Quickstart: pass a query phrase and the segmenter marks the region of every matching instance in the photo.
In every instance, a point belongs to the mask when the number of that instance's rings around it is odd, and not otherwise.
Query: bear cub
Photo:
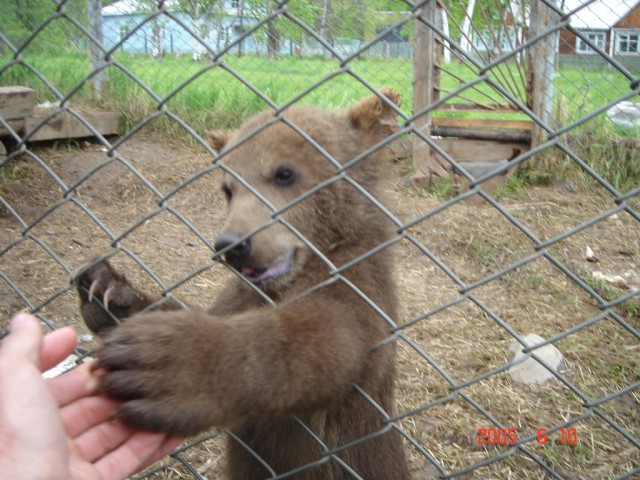
[[[370,198],[380,198],[379,185],[383,140],[395,131],[399,95],[391,89],[381,89],[340,114],[309,107],[293,107],[279,113],[262,112],[233,132],[208,132],[210,145],[220,153],[218,161],[224,172],[221,187],[229,205],[225,228],[215,242],[216,251],[236,274],[212,303],[210,310],[183,309],[171,302],[158,302],[133,286],[106,261],[89,263],[76,277],[83,318],[90,329],[103,337],[96,364],[104,393],[123,402],[117,413],[125,423],[137,428],[188,436],[216,426],[229,428],[228,477],[235,480],[263,479],[286,473],[300,479],[335,480],[357,478],[397,480],[409,479],[399,432],[385,419],[395,414],[394,395],[395,345],[389,341],[391,319],[396,319],[397,305],[390,252],[373,250],[394,236],[394,225]]]

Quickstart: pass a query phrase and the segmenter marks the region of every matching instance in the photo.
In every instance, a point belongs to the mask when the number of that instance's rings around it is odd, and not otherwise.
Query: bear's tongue
[[[243,267],[240,272],[249,280],[254,283],[259,283],[265,281],[283,274],[289,269],[290,263],[290,258],[280,260],[266,268],[256,269],[248,267]]]
[[[268,269],[255,269],[247,267],[241,269],[241,271],[244,276],[247,277],[252,280],[256,279],[264,274]]]

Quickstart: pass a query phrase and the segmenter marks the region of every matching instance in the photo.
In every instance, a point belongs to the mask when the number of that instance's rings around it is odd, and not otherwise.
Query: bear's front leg
[[[215,323],[207,320],[208,315],[198,311],[184,310],[173,312],[151,312],[135,315],[106,335],[98,351],[97,360],[93,367],[100,379],[101,390],[110,397],[124,401],[118,411],[119,417],[127,424],[137,429],[167,432],[181,436],[193,435],[213,425],[221,418],[216,400],[216,390],[224,390],[224,386],[215,381],[217,365],[221,363],[219,357],[222,341],[219,337],[223,331],[216,327]]]
[[[104,393],[123,402],[118,412],[124,422],[136,428],[189,436],[214,426],[235,427],[250,418],[273,418],[288,414],[313,410],[338,401],[352,390],[352,386],[366,369],[367,345],[371,343],[361,329],[363,323],[344,304],[323,299],[317,303],[305,298],[281,307],[264,307],[229,316],[215,316],[201,311],[151,312],[133,316],[106,336],[95,365]]]
[[[107,260],[96,262],[89,262],[76,270],[71,279],[77,286],[82,316],[88,328],[93,332],[101,335],[117,325],[124,319],[142,310],[153,303],[149,297],[131,286],[125,276],[114,269]]]

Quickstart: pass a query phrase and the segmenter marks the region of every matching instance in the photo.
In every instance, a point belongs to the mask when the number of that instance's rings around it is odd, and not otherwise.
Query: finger
[[[72,328],[67,327],[53,331],[45,336],[40,353],[40,368],[43,372],[56,366],[71,354],[77,343],[77,335]]]
[[[153,451],[148,457],[138,468],[138,470],[144,469],[158,460],[174,451],[180,444],[185,438],[174,436],[169,436],[165,434],[165,439],[154,453]]]
[[[60,415],[65,431],[70,438],[75,438],[95,427],[111,419],[120,403],[102,396],[89,396],[91,397],[82,398],[60,409]]]
[[[10,358],[22,357],[35,365],[39,364],[40,347],[43,335],[38,320],[33,315],[22,313],[15,316],[11,321],[9,329],[9,335],[3,340],[0,352]]]
[[[95,426],[81,434],[74,439],[77,449],[84,459],[90,462],[95,462],[108,455],[126,442],[135,434],[134,430],[126,426],[121,422],[114,420],[101,423]]]
[[[175,436],[165,434],[165,439],[158,449],[155,453],[156,456],[151,455],[147,460],[150,462],[147,465],[143,465],[143,468],[175,450],[185,438],[181,437]]]
[[[71,403],[78,399],[94,394],[97,390],[98,386],[98,380],[91,370],[91,362],[87,362],[72,370],[57,377],[47,380],[47,385],[60,406],[62,407]]]
[[[171,451],[180,443],[181,439],[174,437],[169,437],[164,434],[145,432],[137,432],[126,442],[117,449],[95,463],[95,466],[101,478],[108,479],[125,478],[138,471],[150,465],[157,460]]]
[[[129,456],[134,457],[137,463],[131,462],[131,469],[126,475],[136,472],[166,455],[175,449],[181,442],[182,438],[160,433],[136,431],[119,422],[103,423],[75,440],[75,449],[86,461],[96,464],[109,457],[114,457],[121,461],[126,461]]]

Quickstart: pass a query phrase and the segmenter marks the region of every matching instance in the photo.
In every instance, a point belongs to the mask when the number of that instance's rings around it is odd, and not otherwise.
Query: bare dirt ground
[[[587,415],[575,424],[577,444],[563,444],[558,431],[544,445],[533,440],[506,457],[471,472],[466,478],[548,478],[539,459],[569,478],[602,479],[618,476],[640,466],[640,449],[615,430],[620,428],[637,440],[640,436],[640,392],[636,387],[598,405],[583,405],[627,388],[640,380],[640,343],[624,325],[640,330],[637,296],[613,308],[613,312],[555,342],[567,361],[564,376],[573,388],[557,380],[541,385],[519,386],[504,372],[470,384],[453,396],[451,384],[471,380],[506,363],[511,336],[495,319],[494,315],[519,334],[535,333],[549,339],[602,314],[595,299],[566,275],[553,260],[575,272],[587,286],[609,302],[638,288],[633,279],[640,271],[640,233],[637,220],[623,210],[548,247],[546,254],[462,295],[459,286],[429,255],[433,255],[467,286],[536,253],[534,242],[485,201],[462,201],[414,225],[395,247],[396,275],[402,301],[399,335],[398,407],[402,428],[416,444],[407,443],[407,454],[416,476],[427,479],[438,471],[427,467],[421,449],[431,455],[450,473],[511,452],[512,446],[478,445],[477,428],[495,426],[484,412],[508,428],[516,428],[519,439],[535,436],[539,428],[548,428]],[[172,295],[191,305],[204,307],[228,274],[222,266],[212,264],[210,246],[221,229],[225,211],[222,195],[218,191],[218,172],[210,172],[196,178],[160,206],[158,199],[212,163],[204,149],[175,144],[152,137],[137,137],[117,149],[121,158],[108,157],[98,144],[38,146],[2,172],[0,193],[12,210],[0,206],[0,332],[18,309],[35,309],[56,328],[69,325],[88,334],[79,316],[76,295],[69,285],[69,272],[88,259],[120,249],[112,260],[136,284],[155,294],[170,289]],[[604,189],[579,189],[563,184],[548,188],[528,188],[500,196],[499,204],[541,241],[551,240],[616,206]],[[448,200],[402,186],[407,163],[389,164],[386,207],[402,222],[415,220]],[[159,478],[194,478],[185,462],[207,479],[219,478],[223,435],[184,450],[153,476]],[[595,278],[597,273],[631,280],[614,284]],[[453,305],[416,322],[412,321],[450,301]],[[588,246],[595,252],[599,262],[588,262],[584,255]],[[79,346],[91,350],[96,342],[88,339]],[[211,266],[192,278],[191,273],[206,265]],[[74,191],[65,197],[66,186]]]

